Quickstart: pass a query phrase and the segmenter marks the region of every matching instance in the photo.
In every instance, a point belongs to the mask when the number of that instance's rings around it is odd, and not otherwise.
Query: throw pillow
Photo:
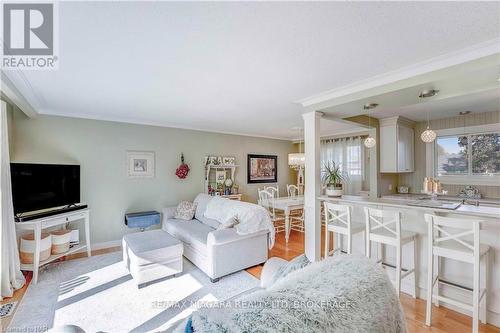
[[[176,212],[174,217],[177,219],[190,220],[194,217],[196,209],[196,204],[191,202],[185,201],[181,201],[183,202],[180,202],[176,209]]]
[[[228,228],[232,228],[238,224],[239,224],[239,222],[236,217],[231,217],[230,219],[225,222],[220,224],[217,228],[217,230],[228,229]]]

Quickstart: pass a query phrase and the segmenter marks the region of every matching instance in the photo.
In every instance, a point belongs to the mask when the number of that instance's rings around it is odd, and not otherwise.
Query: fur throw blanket
[[[338,256],[329,258],[292,272],[287,276],[279,279],[266,290],[261,290],[225,303],[221,302],[221,307],[200,310],[192,314],[191,320],[193,332],[299,332],[304,333],[327,332],[381,332],[402,333],[406,331],[403,311],[394,289],[384,270],[375,263],[362,256]]]

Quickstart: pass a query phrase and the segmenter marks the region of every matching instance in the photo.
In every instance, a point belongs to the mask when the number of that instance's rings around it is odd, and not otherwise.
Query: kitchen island
[[[491,246],[487,291],[488,295],[488,311],[487,318],[489,323],[500,327],[500,206],[490,205],[478,205],[461,204],[455,209],[439,208],[439,203],[433,202],[426,203],[417,198],[372,198],[357,196],[349,196],[335,197],[319,196],[317,200],[351,205],[353,209],[352,217],[353,221],[365,224],[364,207],[375,207],[381,209],[399,210],[402,214],[401,229],[418,233],[417,244],[418,292],[419,298],[425,298],[427,269],[427,225],[423,215],[427,213],[437,215],[481,220],[481,243]],[[449,260],[443,260],[441,266],[441,279],[470,287],[472,286],[472,266],[465,263]],[[441,285],[441,294],[454,298],[463,302],[471,303],[471,294],[456,288]],[[353,235],[353,253],[364,253],[363,234]],[[412,267],[412,253],[411,248],[403,247],[402,267]],[[385,261],[390,263],[395,261],[395,250],[387,245],[384,255]],[[402,280],[402,291],[410,294],[412,286],[411,281]],[[377,250],[373,244],[372,256],[377,256]],[[457,311],[464,312],[451,305],[444,305]],[[388,269],[389,274],[393,277],[393,270]],[[424,204],[437,205],[437,207],[429,207]]]

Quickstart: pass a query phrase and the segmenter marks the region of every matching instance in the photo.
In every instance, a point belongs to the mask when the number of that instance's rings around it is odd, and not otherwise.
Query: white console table
[[[32,282],[36,285],[38,277],[38,272],[40,267],[62,257],[79,251],[86,248],[88,257],[92,256],[91,255],[89,227],[89,218],[90,212],[88,208],[59,214],[23,222],[15,222],[17,232],[30,231],[34,231],[35,249],[33,264],[21,264],[21,270],[33,271],[33,277]],[[54,227],[61,225],[65,228],[65,225],[70,222],[74,222],[77,221],[84,221],[85,242],[82,244],[76,245],[70,248],[67,252],[55,255],[51,255],[47,260],[40,262],[40,250],[41,234],[43,229]]]

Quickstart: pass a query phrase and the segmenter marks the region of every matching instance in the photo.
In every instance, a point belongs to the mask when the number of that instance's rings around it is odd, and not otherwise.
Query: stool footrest
[[[405,273],[401,274],[401,279],[409,275],[410,273],[411,275],[414,271],[414,269],[409,269],[411,270],[407,270]]]
[[[433,295],[433,300],[436,300],[445,302],[451,305],[453,305],[463,309],[466,310],[472,311],[473,309],[473,307],[469,304],[463,303],[450,298],[439,295]]]
[[[396,269],[396,266],[382,261],[383,260],[378,260],[377,263],[381,263],[384,266],[389,267],[395,269]],[[401,267],[403,268],[400,269],[404,272],[413,271],[413,269],[409,269]]]

